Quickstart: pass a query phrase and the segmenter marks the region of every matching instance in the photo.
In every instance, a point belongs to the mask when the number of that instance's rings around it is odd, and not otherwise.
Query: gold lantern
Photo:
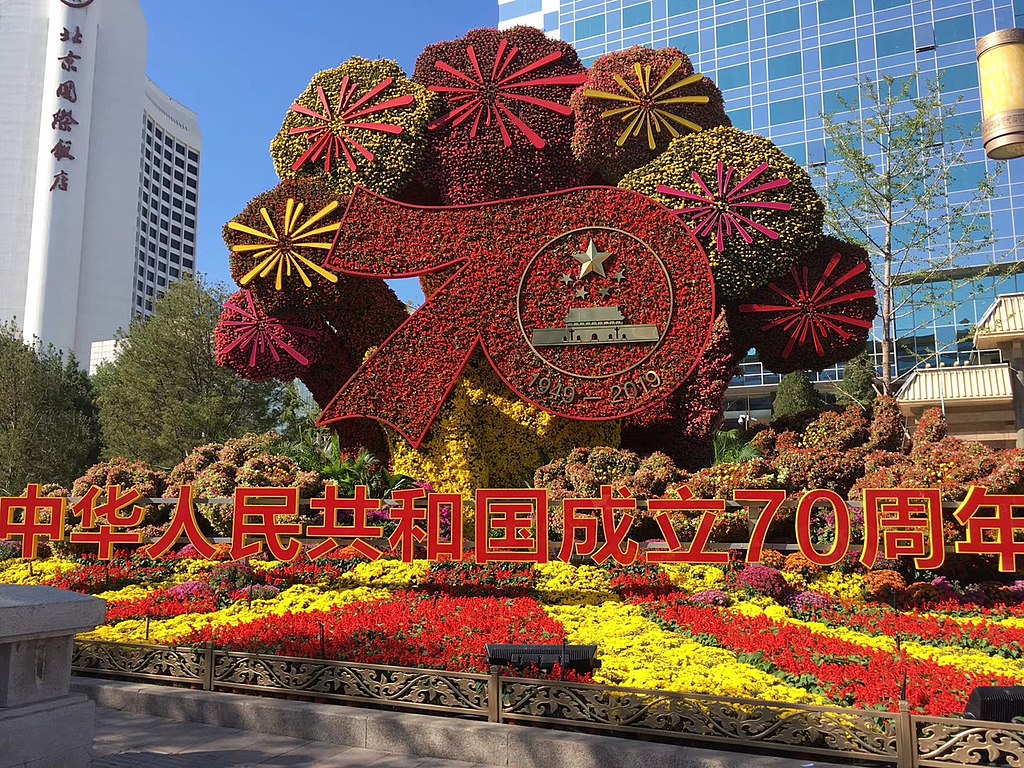
[[[982,137],[987,156],[992,159],[1003,160],[1024,156],[1024,29],[1014,28],[993,32],[980,39],[977,44],[977,53],[983,109]]]

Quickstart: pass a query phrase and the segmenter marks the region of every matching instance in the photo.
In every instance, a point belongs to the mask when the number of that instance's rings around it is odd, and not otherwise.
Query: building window
[[[736,22],[720,25],[716,29],[716,44],[719,46],[724,46],[746,42],[748,38],[747,20],[742,20]]]
[[[876,53],[878,57],[888,56],[914,51],[914,42],[913,31],[910,27],[889,32],[881,33],[876,36]]]
[[[689,54],[696,54],[699,50],[699,36],[697,32],[691,32],[684,34],[675,36],[669,39],[669,45]]]
[[[196,180],[192,178],[188,178],[186,182],[187,186],[194,188],[197,188],[197,182]]]
[[[744,63],[724,68],[718,71],[716,79],[716,83],[720,89],[725,90],[750,85],[750,80],[749,65]]]
[[[189,164],[187,168],[188,173],[194,176],[198,176],[198,170],[197,166]]]
[[[820,50],[821,66],[824,69],[849,64],[855,62],[857,57],[856,44],[853,40],[821,46]]]
[[[187,155],[189,160],[195,163],[198,163],[199,157],[197,153],[190,150]]]
[[[182,266],[186,269],[191,270],[193,267],[193,261],[189,259],[182,259]]]
[[[976,63],[971,63],[948,68],[944,70],[940,73],[940,78],[944,88],[947,91],[968,90],[978,88],[979,83],[978,78],[978,69]]]
[[[818,6],[818,17],[820,23],[824,23],[853,17],[853,0],[821,0]]]
[[[857,86],[851,86],[823,93],[823,111],[828,114],[839,112],[843,112],[857,109],[859,104],[859,90]]]
[[[790,145],[779,147],[783,151],[799,165],[803,166],[807,165],[807,151],[806,146],[803,142],[798,144]]]
[[[605,17],[602,15],[579,20],[575,22],[575,37],[577,40],[599,36],[605,34]]]
[[[976,135],[980,126],[981,120],[981,115],[978,111],[966,114],[953,116],[947,119],[943,132],[943,137],[944,141],[956,141]]]
[[[750,131],[752,128],[752,122],[751,111],[748,107],[743,109],[730,110],[729,115],[735,128],[745,131]]]
[[[768,73],[769,79],[775,79],[793,76],[801,74],[801,57],[800,53],[792,53],[774,57],[768,59]]]
[[[788,99],[774,102],[770,106],[769,114],[771,124],[776,125],[804,120],[804,109],[803,100],[800,96],[796,98]]]
[[[875,10],[884,10],[910,4],[910,0],[873,0],[873,6]]]
[[[936,22],[934,27],[935,33],[935,44],[940,45],[966,40],[973,40],[975,36],[973,17],[969,15],[961,16]]]
[[[697,0],[668,0],[668,15],[671,16],[682,14],[688,12],[696,11],[698,6]]]
[[[782,11],[766,14],[766,30],[768,35],[774,35],[795,30],[800,27],[799,10],[795,8]]]
[[[622,11],[622,24],[624,28],[632,27],[651,23],[651,7],[650,2],[646,2],[626,7]]]
[[[171,278],[178,278],[180,274],[179,270],[175,267],[171,267],[169,271],[170,273]]]
[[[961,191],[975,189],[982,183],[986,177],[986,169],[984,163],[979,162],[966,165],[956,166],[950,169],[950,175],[948,185],[949,192]]]

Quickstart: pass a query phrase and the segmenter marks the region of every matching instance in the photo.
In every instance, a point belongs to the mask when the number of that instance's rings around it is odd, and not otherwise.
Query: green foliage
[[[149,320],[135,319],[127,333],[120,334],[117,359],[101,368],[94,380],[97,388],[105,456],[122,456],[142,460],[156,467],[169,468],[177,464],[196,446],[212,442],[221,442],[251,432],[263,432],[277,424],[281,395],[280,385],[270,382],[253,382],[239,378],[215,363],[211,340],[226,294],[219,288],[211,288],[198,281],[183,280],[173,285],[155,307],[155,314]]]
[[[78,367],[73,356],[65,360],[54,348],[37,349],[24,343],[19,330],[13,325],[0,326],[0,494],[18,495],[28,483],[57,483],[68,487],[98,457],[99,429],[93,391],[88,378]]]
[[[820,411],[825,408],[825,403],[811,382],[808,372],[804,371],[796,371],[782,377],[772,408],[772,420],[808,412]]]
[[[714,465],[725,464],[738,464],[747,462],[760,457],[762,452],[757,447],[749,442],[751,436],[746,435],[738,429],[720,431],[713,437]]]
[[[413,479],[403,474],[391,474],[381,461],[366,450],[362,450],[354,457],[347,455],[342,451],[337,433],[328,429],[303,429],[300,435],[300,439],[283,448],[283,452],[296,462],[300,469],[317,473],[324,482],[336,484],[339,488],[339,495],[352,496],[357,485],[367,485],[371,498],[387,499],[391,497],[394,491],[411,488],[415,485]]]
[[[862,408],[866,408],[873,402],[877,395],[874,385],[876,371],[872,357],[866,349],[845,364],[842,384],[837,389],[837,402],[841,405],[856,405]]]

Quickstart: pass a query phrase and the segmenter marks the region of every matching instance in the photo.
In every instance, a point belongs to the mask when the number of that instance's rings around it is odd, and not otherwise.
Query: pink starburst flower
[[[218,364],[231,369],[251,380],[274,378],[289,380],[297,376],[315,361],[321,338],[321,330],[268,315],[256,302],[251,291],[243,290],[235,294],[226,302],[214,334],[215,355]]]
[[[753,184],[769,167],[769,163],[763,163],[734,184],[734,178],[739,175],[735,167],[726,168],[725,163],[718,161],[714,192],[696,171],[691,177],[701,191],[700,195],[662,185],[657,186],[656,192],[674,197],[678,197],[695,204],[675,210],[678,215],[689,218],[698,237],[706,237],[714,233],[716,250],[720,253],[724,252],[726,238],[737,234],[748,244],[754,242],[749,230],[755,231],[772,240],[779,239],[779,233],[749,217],[745,212],[754,209],[792,211],[792,205],[788,202],[757,199],[758,195],[787,186],[791,183],[789,178],[782,178],[758,184]]]

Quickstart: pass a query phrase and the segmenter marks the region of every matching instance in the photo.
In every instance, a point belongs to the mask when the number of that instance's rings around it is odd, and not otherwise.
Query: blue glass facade
[[[964,164],[954,169],[948,197],[952,204],[968,200],[981,177],[995,169],[985,158],[980,139],[981,108],[975,52],[975,40],[995,30],[1024,25],[1024,0],[643,0],[561,0],[558,13],[558,37],[574,45],[586,65],[607,52],[638,45],[653,47],[675,46],[689,54],[696,68],[716,81],[722,90],[728,113],[737,127],[767,136],[801,164],[830,170],[830,155],[820,114],[838,111],[837,120],[859,117],[858,81],[867,76],[877,81],[883,74],[901,78],[919,71],[921,81],[910,83],[913,91],[941,74],[947,100],[958,103],[947,141],[952,142],[960,129],[975,139]],[[960,288],[955,297],[947,286],[907,287],[911,299],[935,292],[957,308],[916,309],[911,300],[896,323],[900,375],[919,362],[922,354],[962,355],[969,344],[957,343],[964,330],[977,322],[996,294],[1024,290],[1024,281],[1018,276],[988,278],[977,290]],[[1013,260],[1012,247],[1024,237],[1024,162],[1006,166],[983,221],[995,234],[994,246],[972,255],[966,266]],[[738,386],[771,384],[778,378],[760,371],[760,364],[749,360],[750,375],[733,382]],[[822,380],[835,379],[840,371],[822,371]]]

